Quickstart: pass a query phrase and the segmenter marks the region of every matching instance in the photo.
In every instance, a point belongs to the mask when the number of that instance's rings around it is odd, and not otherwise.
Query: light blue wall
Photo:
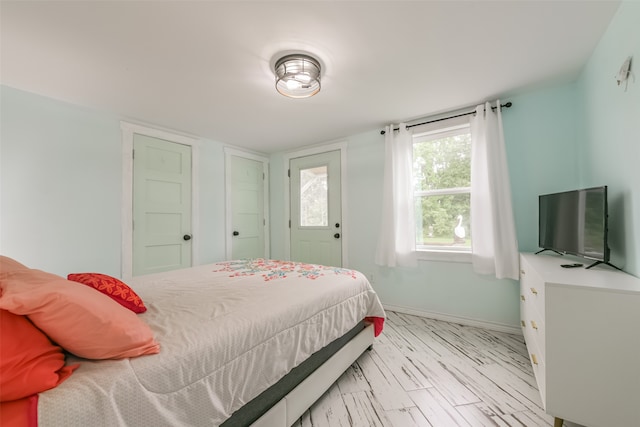
[[[538,251],[538,195],[574,189],[579,187],[579,153],[576,140],[576,91],[575,84],[566,84],[507,98],[514,103],[511,109],[503,109],[503,123],[511,181],[514,214],[519,245],[519,249],[524,252]]]
[[[284,156],[281,154],[271,156],[269,161],[270,167],[269,193],[270,199],[270,257],[273,259],[285,259],[285,243],[284,238],[278,236],[284,236],[285,232],[285,221],[288,215],[285,215],[284,205],[285,201],[284,194],[284,174],[286,170],[284,164]]]
[[[640,276],[640,2],[625,2],[621,5],[583,72],[578,84],[582,98],[580,103],[584,108],[578,128],[582,130],[579,140],[578,152],[582,154],[581,185],[586,187],[607,184],[609,188],[609,218],[611,262],[636,276]],[[635,78],[631,77],[627,89],[617,85],[614,77],[627,56],[633,56],[632,68]]]
[[[348,267],[360,270],[373,280],[373,285],[384,304],[403,308],[418,312],[433,313],[516,327],[519,323],[519,290],[517,281],[501,280],[475,274],[469,263],[435,262],[420,261],[418,268],[381,268],[373,262],[379,231],[384,163],[384,138],[378,129],[369,132],[347,137],[347,223],[344,231],[348,239]],[[542,193],[554,191],[561,187],[572,188],[578,183],[578,162],[575,156],[575,85],[567,85],[510,98],[514,106],[503,111],[504,124],[518,238],[521,251],[537,250],[537,196]],[[283,194],[285,190],[283,154],[276,154],[271,157],[272,179],[272,194]],[[274,232],[272,238],[272,257],[284,257],[283,234]],[[286,217],[284,201],[272,200],[271,211],[272,218]]]
[[[117,119],[49,99],[2,87],[1,92],[1,182],[2,198],[0,251],[4,255],[13,257],[29,266],[61,274],[66,271],[95,270],[109,274],[120,273],[120,243],[121,167],[120,131]]]
[[[640,63],[639,47],[640,37],[640,3],[628,2],[622,5],[577,83],[569,83],[505,97],[514,103],[513,108],[503,110],[504,127],[518,240],[520,251],[537,251],[537,215],[538,195],[588,186],[606,184],[610,186],[611,240],[614,262],[624,265],[626,271],[638,276],[640,244],[640,83],[630,83],[627,93],[616,86],[613,78],[622,62],[629,55],[636,54],[636,64]],[[425,312],[431,312],[513,326],[517,326],[519,321],[518,284],[509,280],[497,280],[474,274],[469,264],[438,262],[421,262],[418,268],[383,269],[373,263],[380,219],[381,193],[383,174],[383,137],[376,130],[344,138],[348,141],[348,212],[349,266],[373,277],[373,285],[384,303]],[[272,192],[283,194],[282,176],[284,167],[282,154],[274,154],[272,160]],[[273,255],[284,256],[284,246],[280,234],[275,232],[272,239]],[[272,205],[272,218],[281,218],[286,213],[283,205],[274,201]]]
[[[3,86],[0,89],[1,146],[0,175],[1,194],[0,217],[0,252],[32,267],[63,275],[73,271],[94,271],[119,276],[121,271],[121,198],[122,176],[120,119],[40,96]],[[201,263],[224,258],[224,160],[222,144],[204,140],[201,147],[200,182],[201,236],[194,237],[199,246]]]
[[[91,270],[120,275],[121,140],[119,118],[5,87],[1,87],[0,252],[32,266],[65,275],[69,271]],[[521,251],[537,250],[537,195],[586,185],[610,185],[613,260],[637,276],[640,269],[640,126],[640,72],[635,71],[637,83],[630,82],[627,92],[616,86],[613,78],[625,57],[632,54],[639,65],[640,3],[623,3],[578,82],[508,97],[515,105],[503,113],[517,232]],[[383,175],[383,139],[378,129],[347,137],[348,173],[348,265],[369,274],[384,303],[418,310],[514,326],[519,325],[518,283],[508,280],[497,280],[474,274],[469,263],[421,262],[418,268],[384,269],[374,265],[373,260],[380,219],[381,190]],[[195,236],[202,263],[224,259],[224,159],[222,143],[205,141],[201,144],[200,187],[201,236]],[[271,257],[284,258],[284,154],[271,155]]]
[[[200,146],[199,185],[200,205],[199,209],[200,215],[200,236],[194,236],[194,242],[199,245],[200,252],[199,259],[199,264],[205,264],[220,261],[226,259],[225,220],[226,216],[225,195],[225,187],[224,144],[207,140],[203,140]]]

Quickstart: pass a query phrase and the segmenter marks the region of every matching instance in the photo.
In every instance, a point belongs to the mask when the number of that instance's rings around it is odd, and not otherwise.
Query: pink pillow
[[[53,274],[38,270],[19,270],[3,275],[0,279],[0,308],[16,314],[25,315],[52,340],[68,351],[78,356],[93,359],[117,359],[159,353],[159,344],[155,341],[151,329],[133,313],[120,305],[107,296],[88,287],[71,282]]]
[[[46,335],[32,324],[27,317],[14,314],[0,309],[0,402],[20,399],[55,387],[69,377],[79,365],[65,366],[64,354],[61,348],[52,344]]]
[[[104,274],[96,273],[76,273],[67,275],[68,280],[80,283],[92,287],[108,296],[123,306],[136,313],[144,313],[147,309],[142,300],[130,287],[121,281],[113,277]]]
[[[29,268],[11,258],[4,256],[0,256],[0,276],[4,273],[9,273],[13,271],[20,270],[26,270]]]

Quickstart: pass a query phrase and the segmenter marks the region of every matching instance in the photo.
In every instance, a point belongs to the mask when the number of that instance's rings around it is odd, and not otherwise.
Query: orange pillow
[[[120,305],[107,296],[94,290],[50,273],[38,270],[19,270],[3,275],[0,281],[0,309],[8,310],[15,314],[25,315],[52,340],[69,352],[81,357],[93,359],[116,359],[159,353],[159,344],[155,341],[151,329],[133,313]]]
[[[76,273],[67,275],[68,280],[80,283],[92,287],[108,296],[123,306],[136,313],[144,313],[147,309],[142,300],[130,287],[121,281],[113,277],[104,274],[96,273]]]
[[[11,258],[4,256],[0,256],[0,275],[14,271],[19,270],[26,270],[29,268],[16,261]]]
[[[0,426],[7,427],[38,427],[37,419],[38,421],[37,415],[38,393],[25,398],[17,400],[5,402],[0,402]]]
[[[0,310],[0,401],[2,402],[20,399],[55,387],[69,377],[79,365],[65,366],[64,355],[61,348],[52,344],[48,337],[31,323],[27,317],[11,313],[5,310]]]

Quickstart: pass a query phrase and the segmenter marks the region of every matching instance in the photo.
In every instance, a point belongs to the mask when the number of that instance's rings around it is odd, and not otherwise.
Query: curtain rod
[[[413,127],[437,122],[454,118],[475,114],[475,111],[471,111],[469,112],[463,113],[447,117],[440,118],[420,123],[405,126],[407,129]],[[502,108],[504,107],[509,108],[513,105],[510,101],[506,103],[499,106]],[[383,130],[379,134],[384,135],[387,131]],[[496,106],[495,107],[491,107],[493,111],[498,107]],[[395,127],[394,131],[398,131],[400,129]]]

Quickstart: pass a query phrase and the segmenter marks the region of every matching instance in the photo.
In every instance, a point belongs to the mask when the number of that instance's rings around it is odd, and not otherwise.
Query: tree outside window
[[[416,244],[418,250],[442,250],[471,251],[470,208],[471,174],[471,138],[469,126],[464,125],[413,135],[413,177],[416,223]]]

